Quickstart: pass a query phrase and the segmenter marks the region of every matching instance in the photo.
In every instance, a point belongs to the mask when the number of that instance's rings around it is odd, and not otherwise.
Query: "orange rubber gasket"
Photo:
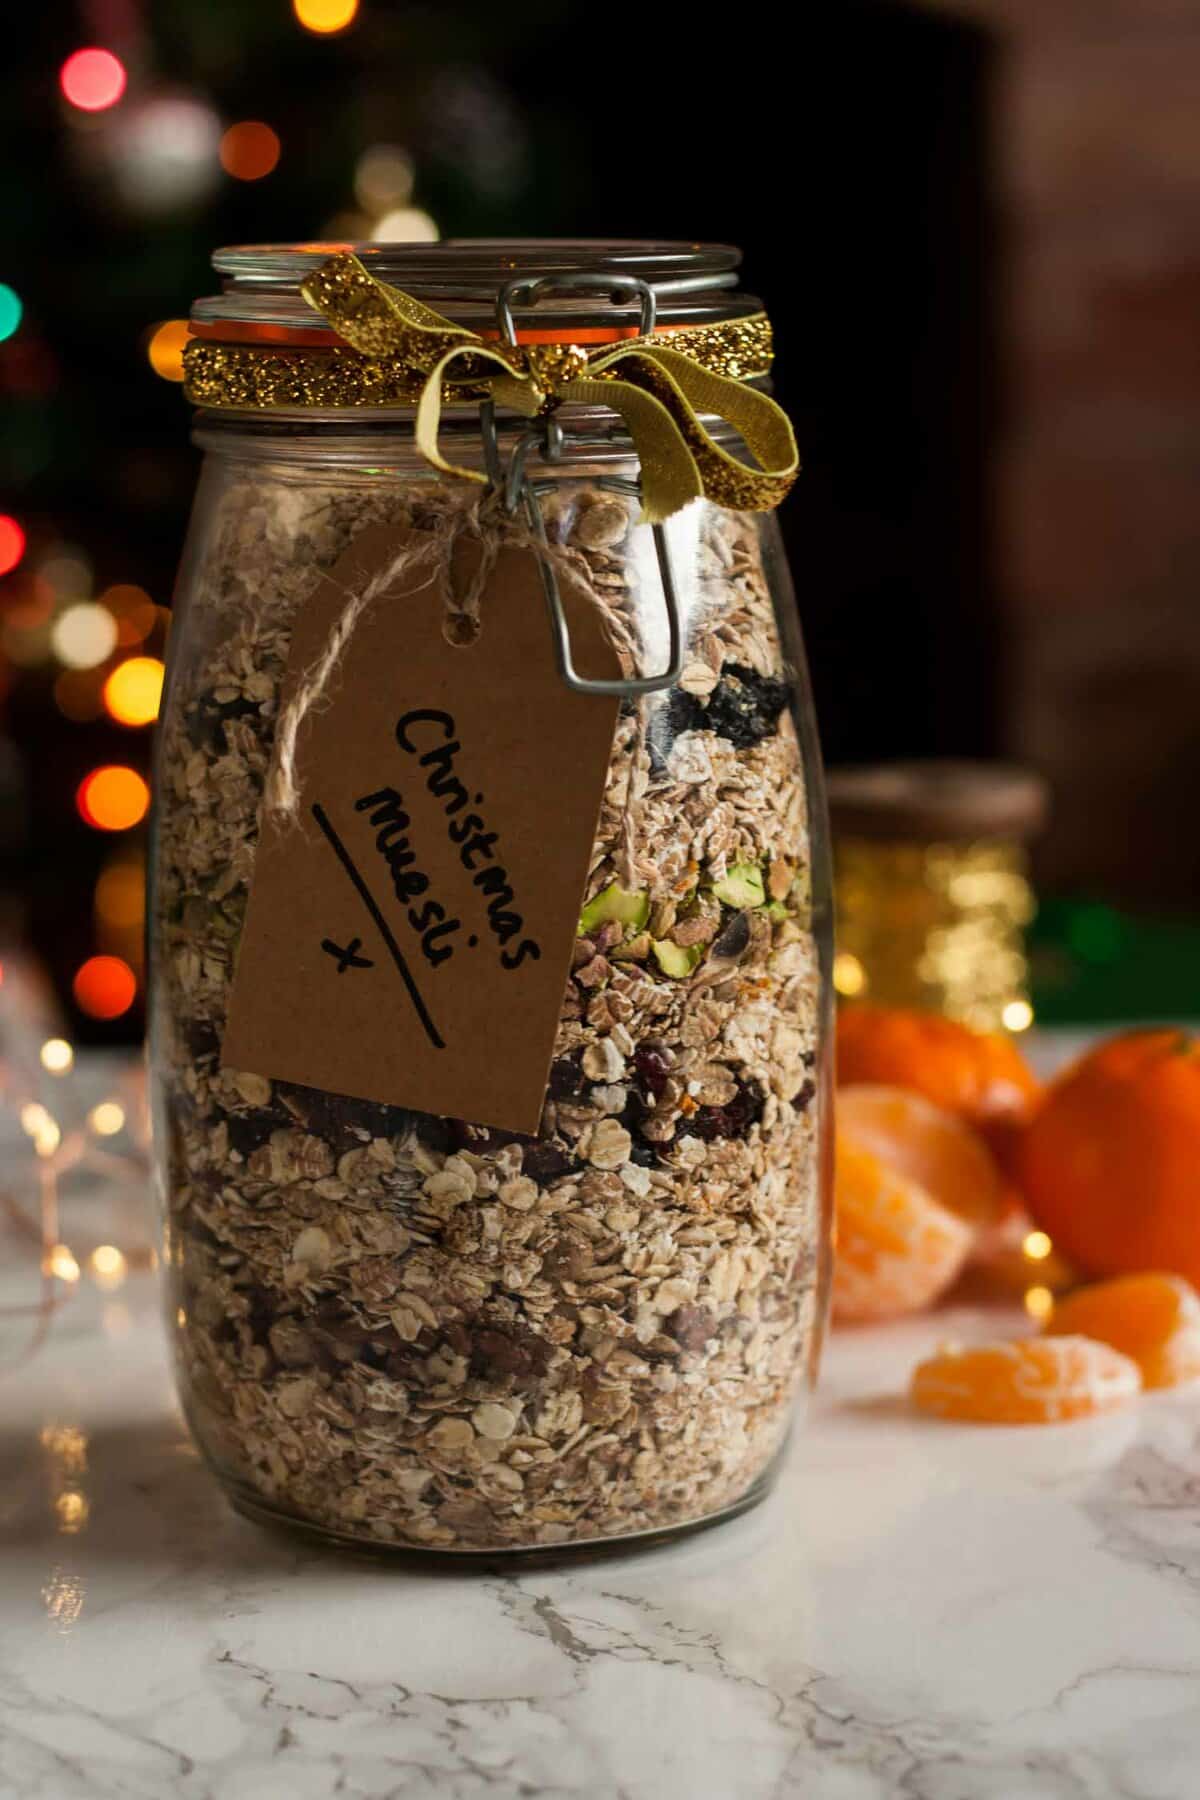
[[[257,344],[269,348],[344,346],[345,342],[336,332],[324,327],[291,327],[274,324],[262,325],[241,321],[223,321],[215,324],[190,322],[189,331],[193,337],[214,342]],[[607,344],[640,337],[639,327],[632,326],[582,327],[574,329],[517,329],[518,344]],[[667,335],[689,328],[684,323],[657,325],[653,335]],[[499,330],[488,330],[477,334],[485,341],[499,341]]]

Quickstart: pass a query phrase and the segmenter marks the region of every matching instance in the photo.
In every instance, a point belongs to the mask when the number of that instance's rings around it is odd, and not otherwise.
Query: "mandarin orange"
[[[961,1118],[987,1138],[996,1152],[1005,1151],[1016,1129],[1026,1121],[1041,1089],[1013,1040],[1004,1034],[978,1032],[957,1021],[921,1011],[859,1003],[840,1007],[837,1024],[837,1076],[844,1085],[864,1083],[892,1085],[918,1092],[935,1105]]]
[[[1051,1087],[1018,1146],[1016,1170],[1029,1211],[1067,1258],[1090,1275],[1107,1276],[1161,1269],[1181,1275],[1200,1287],[1200,1042],[1177,1027],[1132,1032],[1103,1043],[1065,1072]]]

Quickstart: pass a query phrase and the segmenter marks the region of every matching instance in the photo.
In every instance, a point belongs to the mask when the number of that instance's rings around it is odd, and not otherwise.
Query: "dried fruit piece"
[[[835,1185],[837,1226],[833,1289],[834,1316],[845,1321],[864,1321],[915,1311],[931,1303],[958,1275],[974,1241],[971,1228],[952,1212],[937,1203],[919,1184],[888,1167],[881,1158],[838,1130]]]
[[[1052,1423],[1089,1417],[1119,1409],[1137,1395],[1143,1383],[1136,1363],[1107,1344],[1082,1336],[1052,1336],[945,1350],[918,1365],[912,1377],[911,1396],[917,1409],[942,1417],[982,1423],[1019,1424]]]
[[[840,1088],[837,1097],[837,1122],[859,1147],[873,1151],[889,1168],[922,1186],[940,1204],[979,1228],[995,1224],[1004,1210],[1002,1177],[993,1158],[980,1138],[958,1119],[915,1094],[896,1087],[866,1084]]]
[[[1105,1342],[1138,1363],[1145,1388],[1165,1388],[1200,1379],[1200,1297],[1185,1279],[1170,1274],[1147,1273],[1127,1276],[1076,1290],[1055,1305],[1049,1327],[1057,1333],[1076,1333]]]

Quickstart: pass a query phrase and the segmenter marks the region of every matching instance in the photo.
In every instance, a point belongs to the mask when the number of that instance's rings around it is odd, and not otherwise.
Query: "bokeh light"
[[[99,955],[88,958],[77,971],[72,984],[75,1000],[81,1011],[98,1020],[112,1020],[120,1017],[130,1009],[136,997],[137,985],[133,970],[124,959],[109,955]]]
[[[39,1059],[43,1068],[49,1073],[60,1075],[68,1073],[74,1065],[74,1050],[67,1040],[55,1037],[48,1039],[40,1046]]]
[[[136,770],[123,765],[104,765],[90,772],[79,785],[76,796],[77,809],[86,823],[96,829],[108,831],[120,831],[131,829],[145,817],[149,804],[149,789],[145,780]]]
[[[367,213],[380,213],[406,204],[411,199],[414,183],[414,167],[412,158],[402,147],[390,144],[378,144],[367,149],[359,159],[354,172],[354,191],[357,202]]]
[[[1016,1033],[1026,1030],[1032,1025],[1034,1018],[1033,1008],[1026,999],[1014,999],[1006,1004],[1002,1010],[1002,1023],[1007,1030]]]
[[[47,1273],[67,1283],[73,1284],[79,1280],[80,1272],[78,1263],[68,1246],[60,1243],[53,1246],[46,1256],[44,1265]]]
[[[1049,1257],[1053,1248],[1052,1239],[1042,1230],[1032,1230],[1023,1238],[1022,1249],[1026,1258],[1036,1261],[1042,1261]]]
[[[140,928],[144,915],[145,871],[142,859],[121,857],[110,862],[98,877],[94,899],[95,914],[100,921],[117,931]]]
[[[56,678],[53,690],[54,702],[64,717],[74,723],[89,723],[100,717],[103,712],[102,687],[102,676],[94,670],[66,670]]]
[[[80,602],[67,607],[54,622],[51,631],[51,647],[58,660],[68,669],[85,670],[96,667],[111,655],[117,644],[117,623],[106,607],[95,602]]]
[[[20,1120],[22,1128],[33,1141],[36,1153],[44,1157],[52,1156],[61,1143],[61,1130],[47,1108],[39,1102],[27,1102],[20,1110]]]
[[[19,327],[23,314],[22,302],[13,288],[5,283],[0,283],[0,342],[5,341],[13,336]]]
[[[96,1247],[89,1258],[89,1268],[96,1285],[106,1291],[112,1291],[120,1287],[125,1280],[128,1269],[127,1259],[116,1245],[103,1244]]]
[[[124,110],[104,140],[103,150],[110,167],[113,192],[132,212],[161,214],[202,201],[218,182],[220,174],[218,155],[222,125],[214,109],[200,95],[172,90],[153,94]]]
[[[389,211],[375,222],[371,230],[372,240],[380,242],[436,242],[439,237],[439,230],[431,215],[419,208],[405,207]]]
[[[125,1110],[118,1101],[106,1101],[97,1104],[88,1115],[88,1122],[93,1131],[99,1136],[107,1137],[119,1134],[124,1128],[126,1121]]]
[[[1041,1323],[1045,1322],[1053,1311],[1054,1305],[1054,1295],[1050,1289],[1042,1285],[1035,1285],[1027,1289],[1023,1297],[1025,1310],[1032,1319]]]
[[[219,149],[220,162],[225,171],[234,178],[246,181],[259,180],[272,172],[279,162],[281,146],[277,133],[263,121],[242,121],[229,127],[222,136]]]
[[[20,562],[26,549],[26,538],[24,530],[16,519],[7,514],[0,514],[0,575],[10,573]]]
[[[182,382],[184,378],[183,351],[190,337],[188,321],[184,319],[170,319],[154,328],[147,344],[147,355],[154,372],[164,379],[175,382]]]
[[[53,546],[37,563],[38,582],[60,602],[88,599],[92,590],[92,566],[85,553],[76,547],[61,543]]]
[[[70,104],[85,112],[104,111],[121,99],[126,87],[126,72],[120,60],[111,52],[101,48],[90,47],[75,51],[62,65],[59,78],[61,91]]]
[[[65,1535],[75,1535],[86,1529],[90,1511],[89,1499],[77,1490],[66,1489],[58,1494],[53,1505],[58,1522],[58,1530]]]
[[[98,597],[116,619],[119,646],[126,648],[142,643],[154,630],[158,621],[159,610],[147,592],[135,584],[120,583],[108,588]]]
[[[157,719],[163,684],[164,666],[158,658],[140,656],[129,658],[114,668],[104,684],[103,695],[105,708],[116,722],[131,727],[143,726]]]
[[[293,9],[298,22],[306,29],[316,34],[326,35],[338,32],[346,28],[355,18],[359,9],[359,0],[293,0]]]
[[[867,983],[866,971],[858,957],[849,952],[840,952],[834,957],[833,968],[833,983],[837,993],[846,997],[855,997],[865,990]]]

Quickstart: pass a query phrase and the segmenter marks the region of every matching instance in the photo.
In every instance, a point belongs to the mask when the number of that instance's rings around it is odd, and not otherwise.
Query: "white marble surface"
[[[103,1295],[86,1277],[32,1350],[29,1321],[10,1306],[31,1296],[29,1254],[0,1229],[0,1444],[0,1800],[382,1800],[388,1796],[564,1796],[628,1800],[1194,1800],[1200,1792],[1200,1394],[1156,1398],[1108,1421],[1024,1430],[959,1427],[910,1417],[901,1398],[911,1363],[939,1338],[991,1334],[1011,1321],[970,1312],[832,1337],[818,1398],[770,1501],[751,1515],[663,1550],[549,1570],[427,1574],[329,1554],[266,1533],[231,1514],[188,1442],[174,1403],[150,1275]]]
[[[910,1362],[934,1338],[989,1329],[997,1322],[969,1314],[834,1337],[818,1404],[769,1503],[744,1519],[654,1553],[527,1573],[421,1574],[323,1553],[266,1533],[231,1514],[188,1444],[172,1398],[150,1276],[105,1297],[82,1286],[35,1354],[4,1362],[0,1433],[0,1795],[16,1798],[315,1800],[319,1796],[611,1796],[613,1800],[793,1796],[814,1800],[1191,1800],[1200,1790],[1200,1398],[1160,1399],[1106,1422],[1021,1430],[970,1429],[909,1418],[898,1397]]]

